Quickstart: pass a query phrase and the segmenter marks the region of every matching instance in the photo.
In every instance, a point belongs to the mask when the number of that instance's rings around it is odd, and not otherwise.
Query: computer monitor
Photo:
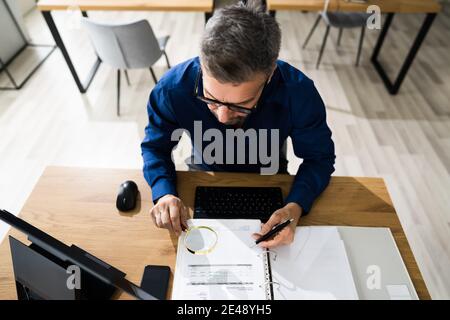
[[[110,299],[117,290],[121,290],[139,299],[152,300],[157,299],[136,285],[125,279],[124,273],[78,247],[74,245],[68,246],[9,212],[4,210],[0,210],[0,219],[11,226],[27,235],[31,245],[27,246],[10,235],[9,239],[18,299],[34,300],[49,299],[65,299],[69,300],[88,299]],[[70,278],[73,274],[71,270],[75,271],[79,267],[80,275],[79,286],[68,285]]]

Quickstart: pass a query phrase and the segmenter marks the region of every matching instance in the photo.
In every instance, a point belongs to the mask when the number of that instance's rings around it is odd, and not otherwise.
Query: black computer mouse
[[[128,180],[120,184],[116,202],[116,206],[118,210],[123,212],[133,210],[136,206],[137,201],[137,197],[139,192],[138,188],[135,182]]]

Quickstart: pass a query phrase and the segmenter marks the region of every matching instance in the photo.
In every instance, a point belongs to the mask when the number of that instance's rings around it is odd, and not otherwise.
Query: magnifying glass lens
[[[188,230],[184,242],[186,247],[188,251],[194,254],[207,254],[213,250],[217,242],[217,233],[212,229],[208,227],[198,226],[200,227],[193,227]]]

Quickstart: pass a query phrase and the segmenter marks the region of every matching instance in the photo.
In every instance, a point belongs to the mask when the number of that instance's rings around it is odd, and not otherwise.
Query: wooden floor
[[[306,50],[301,50],[301,45],[316,16],[297,12],[279,12],[277,17],[283,31],[281,58],[301,69],[314,80],[327,106],[328,122],[332,129],[337,151],[336,175],[384,177],[397,211],[432,297],[439,300],[450,298],[450,22],[450,8],[447,4],[443,12],[437,18],[398,95],[390,96],[368,60],[380,31],[367,31],[360,68],[353,67],[355,61],[358,32],[345,31],[340,48],[336,46],[337,32],[332,30],[320,69],[315,71],[314,65],[324,30],[323,24],[319,26]],[[45,166],[50,164],[72,166],[138,168],[142,166],[139,146],[146,123],[146,100],[154,84],[147,70],[130,71],[131,87],[122,82],[122,118],[115,115],[116,92],[115,71],[102,65],[87,94],[80,95],[59,50],[52,55],[21,91],[0,91],[0,207],[18,213]],[[160,13],[129,12],[125,13],[91,13],[92,17],[100,21],[117,22],[148,18],[157,35],[171,34],[167,50],[171,63],[175,64],[198,54],[200,37],[203,29],[203,15],[199,13]],[[396,16],[382,52],[381,60],[392,75],[398,70],[423,19],[421,15]],[[77,26],[77,15],[70,12],[59,12],[55,18],[79,72],[85,75],[95,58],[86,33]],[[34,43],[52,43],[52,39],[39,12],[33,12],[25,18]],[[43,51],[28,50],[11,68],[18,78]],[[176,152],[175,157],[178,169],[183,169],[182,161],[190,147],[184,142]],[[289,171],[294,174],[299,162],[289,149]],[[162,58],[155,67],[158,77],[166,71],[165,64]],[[0,74],[0,85],[6,85],[4,74]],[[5,231],[4,227],[0,232],[0,239]]]

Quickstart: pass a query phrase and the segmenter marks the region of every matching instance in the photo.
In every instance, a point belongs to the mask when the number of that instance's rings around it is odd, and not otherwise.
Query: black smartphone
[[[169,283],[170,273],[170,267],[166,266],[154,265],[149,265],[145,267],[140,287],[148,293],[152,295],[156,298],[162,300],[166,300],[167,292]]]

